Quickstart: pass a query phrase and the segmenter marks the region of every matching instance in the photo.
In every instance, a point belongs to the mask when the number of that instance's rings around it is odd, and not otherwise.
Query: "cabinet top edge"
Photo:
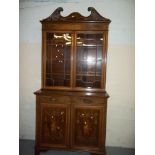
[[[75,22],[73,23],[80,22],[100,22],[109,24],[111,21],[111,20],[100,15],[95,9],[96,8],[90,7],[88,7],[88,11],[90,11],[91,12],[89,16],[86,17],[77,12],[74,12],[69,15],[64,17],[63,15],[62,17],[60,13],[64,10],[62,9],[64,8],[60,7],[58,8],[48,17],[40,21],[43,25],[43,23],[60,22]]]
[[[46,90],[40,89],[35,92],[33,93],[36,95],[47,95],[47,96],[55,94],[53,95],[62,95],[67,96],[65,95],[70,96],[88,96],[92,97],[90,96],[94,97],[92,96],[100,97],[109,98],[109,96],[107,92],[106,91],[102,92],[94,92],[80,91],[64,91],[60,90],[62,91],[58,90]]]

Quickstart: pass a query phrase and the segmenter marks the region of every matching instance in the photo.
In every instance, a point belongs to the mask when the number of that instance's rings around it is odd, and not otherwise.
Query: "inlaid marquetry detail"
[[[66,112],[65,108],[58,108],[55,107],[51,108],[45,108],[43,109],[42,126],[43,127],[42,132],[42,141],[46,143],[52,143],[63,144],[65,141],[65,136],[66,120]]]
[[[89,145],[96,146],[98,145],[98,141],[99,125],[99,110],[97,109],[91,109],[87,108],[89,109],[76,109],[76,114],[75,114],[76,119],[75,128],[75,144],[78,145]]]

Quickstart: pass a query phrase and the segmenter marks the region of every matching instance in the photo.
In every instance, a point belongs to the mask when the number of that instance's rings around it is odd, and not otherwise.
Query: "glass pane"
[[[101,74],[102,60],[103,42],[103,34],[77,34],[77,48],[76,67],[76,87],[95,88],[101,88]]]
[[[47,33],[46,38],[46,77],[46,86],[70,86],[70,67],[71,45],[71,34],[67,33]]]

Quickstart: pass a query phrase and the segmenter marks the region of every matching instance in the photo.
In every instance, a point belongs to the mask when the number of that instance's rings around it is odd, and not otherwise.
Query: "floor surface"
[[[19,155],[34,155],[34,141],[32,140],[20,140],[19,143]],[[107,147],[107,154],[105,155],[135,155],[135,150],[133,149],[122,148],[112,147]],[[83,152],[73,152],[61,151],[57,151],[51,150],[53,151],[41,152],[40,155],[90,155],[89,153]]]

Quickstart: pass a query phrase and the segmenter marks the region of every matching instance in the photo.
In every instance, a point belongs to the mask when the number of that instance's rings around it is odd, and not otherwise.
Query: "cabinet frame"
[[[92,7],[88,7],[88,11],[90,11],[90,15],[86,17],[82,16],[79,12],[74,12],[69,15],[65,17],[61,16],[61,11],[63,11],[63,8],[59,7],[48,17],[40,21],[42,25],[42,53],[41,76],[41,89],[36,91],[34,94],[36,95],[36,130],[35,151],[35,155],[39,155],[41,151],[46,151],[51,149],[71,151],[84,151],[89,152],[93,155],[105,155],[106,124],[107,104],[107,100],[109,96],[106,91],[106,69],[107,59],[108,37],[108,31],[110,22],[110,19],[103,17]],[[72,42],[70,51],[70,86],[64,82],[63,84],[61,77],[55,77],[61,79],[56,84],[60,85],[65,84],[62,86],[46,86],[46,56],[47,52],[46,37],[47,33],[70,33],[72,36]],[[86,78],[80,77],[77,79],[81,82],[78,86],[84,84],[83,87],[76,87],[76,70],[77,38],[77,34],[81,34],[102,34],[103,38],[103,45],[101,45],[99,40],[99,46],[103,46],[102,51],[102,63],[94,62],[100,66],[101,66],[101,69],[96,68],[91,70],[90,67],[87,71],[87,67],[79,66],[82,68],[79,72],[79,75],[85,76],[85,73],[90,73]],[[50,139],[51,137],[57,130],[56,129],[63,131],[58,137],[65,132],[65,141],[61,142],[61,138]],[[65,109],[65,125],[63,125],[63,121],[56,117],[60,117],[61,109]],[[74,128],[78,125],[76,124],[78,119],[82,127],[79,128],[80,134],[78,132],[78,138],[75,136],[78,131]],[[87,82],[92,82],[91,84],[97,88],[88,88]],[[90,76],[96,76],[97,73],[101,77],[91,80]],[[86,117],[81,116],[80,112],[86,111]],[[59,65],[60,72],[54,70],[56,74],[59,73],[65,73],[60,69]],[[93,121],[94,128],[90,122],[90,118],[93,117]],[[53,114],[51,120],[51,116],[47,113],[51,110]],[[48,73],[52,74],[50,67],[48,67]],[[63,61],[63,52],[59,60]],[[68,69],[64,68],[66,74],[68,74]],[[89,141],[88,143],[84,138],[88,137]],[[54,58],[59,56],[54,54]],[[53,85],[50,81],[48,85]],[[92,39],[96,39],[97,37],[93,37]],[[51,54],[47,56],[51,58]],[[65,80],[69,78],[64,77]],[[95,56],[93,54],[89,56]],[[99,59],[101,56],[99,53]],[[51,79],[51,76],[47,77]],[[97,82],[100,80],[101,78],[101,82]],[[99,89],[99,83],[101,86]],[[81,142],[81,138],[83,142],[79,144]],[[92,112],[94,114],[92,117]],[[101,48],[98,49],[101,51]],[[100,38],[101,36],[97,36]],[[66,44],[66,42],[62,42]],[[96,51],[92,49],[92,51]],[[97,60],[97,52],[96,57]],[[68,54],[67,59],[68,61]],[[58,124],[62,123],[61,125]]]

